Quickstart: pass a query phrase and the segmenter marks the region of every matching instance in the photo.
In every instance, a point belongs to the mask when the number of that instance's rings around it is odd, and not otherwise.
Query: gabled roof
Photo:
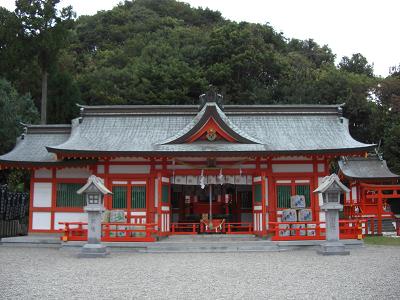
[[[246,144],[261,144],[262,142],[254,138],[249,134],[245,132],[235,125],[225,114],[218,106],[215,102],[207,102],[198,114],[182,129],[173,136],[159,143],[160,145],[165,144],[181,144],[186,142],[193,136],[198,132],[211,121],[214,121],[219,128],[226,133],[234,140],[238,143]]]
[[[381,160],[376,157],[361,158],[355,157],[345,157],[347,158],[342,158],[339,162],[340,169],[344,176],[353,179],[396,179],[400,178],[400,176],[393,173],[388,168],[385,160]]]

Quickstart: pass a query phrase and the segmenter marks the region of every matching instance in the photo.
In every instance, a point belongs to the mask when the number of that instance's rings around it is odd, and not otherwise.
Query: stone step
[[[213,242],[181,243],[173,242],[175,243],[165,242],[161,242],[156,244],[148,245],[146,252],[156,253],[167,252],[187,252],[198,253],[205,252],[203,253],[222,252],[258,252],[279,251],[279,247],[275,243],[268,241],[257,241],[235,242],[221,242],[217,243]]]
[[[256,241],[260,240],[259,238],[254,235],[237,235],[217,234],[200,234],[196,235],[173,235],[166,238],[161,241],[170,242],[205,242],[203,241],[211,242],[215,242],[236,241],[244,242],[247,241]]]

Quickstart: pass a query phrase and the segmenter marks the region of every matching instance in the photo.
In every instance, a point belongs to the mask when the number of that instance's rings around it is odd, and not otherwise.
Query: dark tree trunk
[[[41,106],[41,124],[46,124],[47,122],[47,83],[48,75],[47,70],[43,70],[42,73],[42,87]]]

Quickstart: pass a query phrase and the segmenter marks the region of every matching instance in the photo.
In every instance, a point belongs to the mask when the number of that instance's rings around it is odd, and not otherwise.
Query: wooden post
[[[262,223],[261,221],[262,227],[262,236],[266,236],[267,235],[267,231],[266,212],[267,214],[266,207],[267,196],[266,189],[267,189],[266,182],[266,174],[267,173],[263,172],[261,174],[261,180],[262,198],[262,202],[261,200],[262,206]]]
[[[381,235],[382,233],[382,217],[383,205],[382,194],[382,190],[380,189],[378,189],[378,235]]]

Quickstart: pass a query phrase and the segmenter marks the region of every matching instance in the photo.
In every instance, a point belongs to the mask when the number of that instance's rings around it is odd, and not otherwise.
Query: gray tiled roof
[[[209,153],[217,155],[230,154],[248,154],[326,152],[346,152],[363,151],[375,146],[355,141],[349,134],[346,120],[340,117],[338,106],[326,105],[286,105],[225,106],[223,112],[216,106],[217,112],[225,126],[239,135],[241,142],[233,143],[218,141],[211,142],[205,141],[189,143],[168,143],[189,133],[202,118],[203,111],[198,112],[198,106],[184,105],[186,106],[85,106],[81,108],[81,120],[73,120],[72,127],[68,125],[29,126],[24,139],[20,140],[11,152],[0,157],[0,163],[23,162],[43,163],[55,161],[54,155],[48,152],[61,153],[81,153],[89,156],[99,154],[141,155],[188,154],[199,155]],[[209,108],[214,105],[209,103]]]
[[[388,168],[385,160],[380,160],[377,158],[372,157],[366,158],[354,158],[350,157],[339,160],[339,166],[341,171],[345,176],[349,178],[360,179],[395,179],[400,178],[400,176],[393,173]]]
[[[100,153],[119,152],[124,154],[186,152],[192,153],[215,152],[260,152],[264,153],[273,152],[328,152],[364,150],[375,146],[355,141],[349,134],[346,120],[342,119],[338,113],[338,106],[309,105],[293,106],[224,106],[225,122],[229,124],[242,135],[251,139],[254,143],[219,143],[213,142],[170,144],[164,143],[174,139],[188,130],[201,119],[202,110],[198,114],[196,106],[158,106],[154,108],[150,106],[139,107],[129,106],[125,107],[119,106],[115,107],[109,106],[83,107],[83,117],[82,121],[66,142],[55,147],[48,147],[49,151],[60,152],[81,152],[86,153],[95,152]]]
[[[69,138],[71,130],[71,125],[27,125],[25,134],[18,138],[16,145],[12,151],[4,155],[0,156],[0,163],[4,164],[11,163],[52,163],[56,162],[54,154],[50,153],[46,150],[45,146],[55,146],[65,142]]]

